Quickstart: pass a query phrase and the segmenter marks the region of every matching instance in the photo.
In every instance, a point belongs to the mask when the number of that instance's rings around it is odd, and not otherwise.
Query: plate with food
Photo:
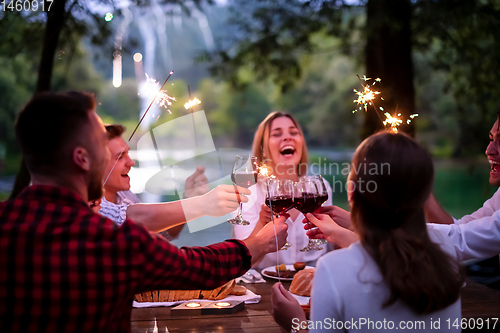
[[[310,299],[315,269],[313,268],[307,268],[296,273],[290,286],[289,291],[297,300],[302,307],[310,305]]]
[[[306,266],[305,262],[297,262],[292,265],[287,265],[283,264],[279,265],[279,272],[281,280],[286,281],[292,281],[296,273],[301,270],[306,269],[311,269],[315,267],[310,266]],[[271,266],[266,268],[262,269],[261,274],[266,277],[273,279],[278,279],[278,266]]]

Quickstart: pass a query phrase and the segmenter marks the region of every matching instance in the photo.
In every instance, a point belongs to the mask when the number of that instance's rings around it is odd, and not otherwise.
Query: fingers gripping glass
[[[323,179],[320,174],[315,176],[306,176],[296,183],[294,200],[295,208],[305,215],[313,212],[321,206],[328,198],[328,194]],[[324,244],[323,240],[309,239],[308,245],[299,251],[301,252],[318,251],[324,249],[318,245]]]
[[[233,167],[231,177],[232,181],[235,185],[247,188],[257,183],[257,158],[254,156],[243,156],[237,155]],[[241,214],[242,204],[241,200],[239,202],[238,213],[236,217],[228,220],[229,223],[237,225],[247,225],[251,224],[248,221],[244,220]]]
[[[265,201],[266,205],[271,208],[273,214],[278,217],[292,208],[294,203],[293,198],[293,182],[290,180],[270,179],[268,182],[268,196]],[[287,241],[281,250],[286,250],[291,247],[291,243]]]

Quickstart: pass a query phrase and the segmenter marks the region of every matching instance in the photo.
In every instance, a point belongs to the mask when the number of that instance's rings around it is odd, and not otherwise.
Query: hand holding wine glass
[[[231,177],[232,180],[235,185],[247,188],[257,183],[257,158],[254,156],[243,156],[237,155],[233,167]],[[229,223],[237,225],[247,225],[251,224],[248,221],[244,220],[241,214],[242,204],[241,201],[238,209],[238,213],[236,217],[228,220]]]
[[[305,215],[313,212],[321,206],[328,198],[328,194],[323,179],[320,174],[313,176],[306,176],[296,183],[294,200],[296,209],[300,211]],[[325,243],[318,243],[318,240],[309,239],[308,245],[300,250],[301,252],[318,251],[324,249],[320,245]]]
[[[278,217],[292,208],[294,204],[293,197],[293,183],[291,180],[281,179],[269,179],[267,183],[267,187],[268,195],[265,200],[265,204],[271,209],[272,213]],[[286,250],[291,247],[291,243],[287,241],[285,245],[280,250]]]

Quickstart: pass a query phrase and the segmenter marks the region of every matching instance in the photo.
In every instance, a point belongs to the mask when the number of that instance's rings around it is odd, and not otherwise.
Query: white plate
[[[261,275],[273,279],[285,281],[291,281],[294,279],[292,278],[280,278],[280,279],[276,276],[271,276],[265,273],[265,271],[276,271],[275,266],[271,266],[261,270]],[[286,265],[286,269],[289,270],[295,270],[293,265]],[[309,266],[307,266],[303,269],[311,269],[315,267]]]
[[[300,305],[308,305],[310,298],[310,297],[295,295],[297,294],[289,293],[296,298]]]

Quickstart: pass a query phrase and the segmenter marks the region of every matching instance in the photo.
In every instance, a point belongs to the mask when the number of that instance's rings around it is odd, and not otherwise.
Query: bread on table
[[[289,291],[295,295],[304,296],[310,297],[314,274],[315,269],[305,269],[296,273],[290,286]]]
[[[220,300],[224,298],[232,292],[235,287],[235,281],[234,279],[219,287],[211,290],[160,290],[144,292],[135,296],[135,300],[138,302],[171,302],[188,300],[195,299]],[[246,287],[245,290],[244,295],[246,292]],[[237,289],[241,292],[241,289]]]
[[[233,289],[231,290],[230,294],[233,295],[237,296],[241,296],[246,294],[247,288],[243,286],[239,285],[235,285]]]

